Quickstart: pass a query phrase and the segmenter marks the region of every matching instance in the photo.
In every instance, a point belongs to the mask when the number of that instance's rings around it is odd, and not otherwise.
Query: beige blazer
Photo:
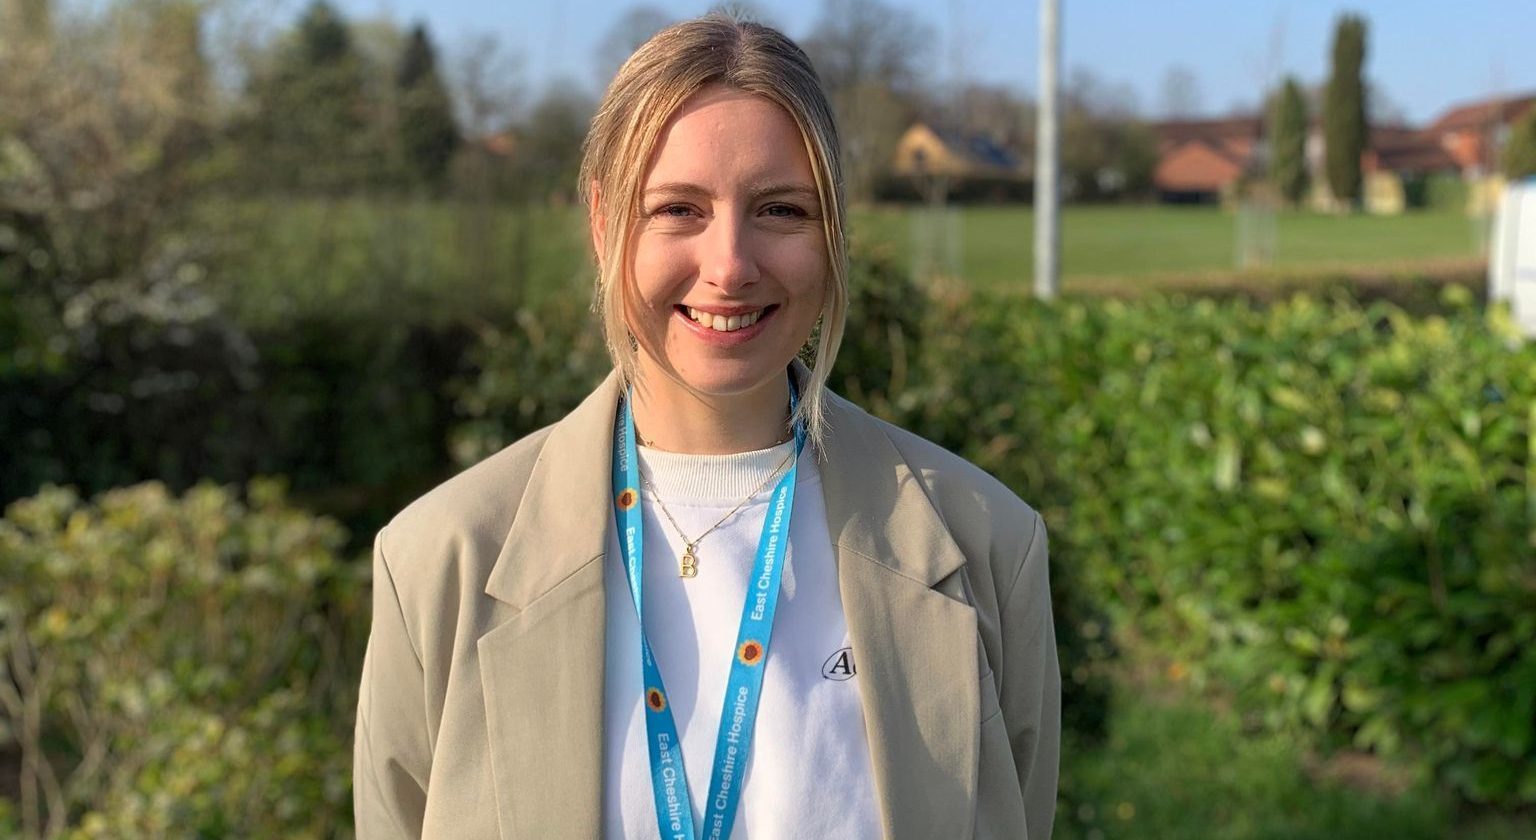
[[[363,670],[355,733],[354,798],[358,838],[597,838],[601,834],[605,615],[604,551],[612,517],[610,457],[618,388],[612,376],[565,419],[519,441],[434,489],[399,513],[376,538],[372,628]],[[1059,752],[1060,682],[1048,587],[1046,534],[1038,514],[995,480],[961,459],[834,396],[827,401],[829,432],[820,469],[842,600],[855,657],[881,819],[886,838],[1049,838],[1054,814]]]

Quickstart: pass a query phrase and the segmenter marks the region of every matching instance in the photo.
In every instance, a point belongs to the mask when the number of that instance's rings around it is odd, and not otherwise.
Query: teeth
[[[687,313],[691,319],[704,326],[717,331],[728,332],[751,326],[761,318],[764,310],[759,310],[745,314],[728,316],[715,315],[687,306]]]

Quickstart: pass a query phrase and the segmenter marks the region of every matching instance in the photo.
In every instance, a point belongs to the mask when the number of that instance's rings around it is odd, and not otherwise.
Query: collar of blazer
[[[829,434],[821,470],[828,522],[838,566],[839,588],[859,672],[859,685],[885,837],[971,836],[977,781],[980,679],[977,657],[957,654],[978,649],[976,613],[964,600],[957,574],[965,560],[915,471],[907,464],[883,424],[834,395],[826,407]],[[511,607],[511,617],[481,637],[478,644],[501,836],[595,837],[601,835],[605,594],[603,564],[612,516],[609,459],[619,389],[612,375],[570,415],[550,429],[484,591]],[[803,383],[809,372],[797,361],[794,371]],[[693,787],[709,784],[696,770]]]

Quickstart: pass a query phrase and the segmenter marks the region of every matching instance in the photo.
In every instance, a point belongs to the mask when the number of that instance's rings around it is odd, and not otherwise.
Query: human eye
[[[776,203],[768,205],[764,208],[763,212],[771,217],[780,218],[803,218],[808,215],[805,210],[795,205],[782,203]]]
[[[678,203],[660,205],[650,213],[654,217],[668,219],[684,219],[693,215],[697,212],[689,205]]]

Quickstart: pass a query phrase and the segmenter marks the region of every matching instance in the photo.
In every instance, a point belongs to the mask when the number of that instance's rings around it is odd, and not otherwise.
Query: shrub
[[[228,490],[204,484],[175,499],[156,483],[108,492],[87,505],[70,489],[50,488],[10,506],[0,524],[0,632],[0,705],[23,757],[20,823],[29,835],[84,837],[165,836],[325,836],[347,828],[350,729],[366,611],[365,564],[343,563],[335,553],[346,537],[337,525],[287,507],[280,483],[256,481],[244,503]]]
[[[1255,724],[1415,759],[1466,800],[1507,804],[1536,802],[1536,647],[1536,569],[1531,558],[1533,472],[1530,429],[1536,421],[1536,352],[1509,343],[1512,331],[1502,310],[1484,317],[1451,289],[1447,314],[1415,318],[1390,305],[1297,297],[1272,307],[1157,297],[1136,304],[969,301],[941,314],[948,339],[929,338],[925,364],[915,376],[906,425],[952,445],[1042,505],[1053,535],[1053,569],[1068,566],[1105,605],[1121,639],[1133,641],[1200,686],[1230,686]]]
[[[517,312],[511,329],[483,325],[468,358],[475,373],[452,385],[457,413],[463,420],[452,432],[451,448],[456,464],[465,468],[535,430],[559,420],[572,409],[612,370],[597,323],[582,296],[551,296],[536,308],[523,308]]]
[[[1467,183],[1457,174],[1442,173],[1426,176],[1423,181],[1423,206],[1430,209],[1441,209],[1464,213],[1468,210],[1469,191]]]

